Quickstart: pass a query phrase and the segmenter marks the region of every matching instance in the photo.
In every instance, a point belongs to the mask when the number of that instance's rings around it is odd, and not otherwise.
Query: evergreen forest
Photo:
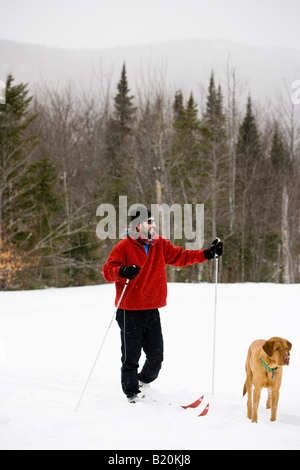
[[[222,88],[213,71],[207,84],[202,84],[205,91],[201,102],[179,90],[173,93],[157,82],[132,94],[124,62],[118,83],[99,86],[99,94],[75,90],[71,83],[62,89],[43,87],[31,96],[29,84],[17,83],[12,74],[6,78],[6,101],[0,105],[0,290],[14,290],[103,284],[102,267],[117,240],[99,240],[95,230],[100,218],[95,214],[100,204],[113,204],[118,218],[119,196],[128,196],[128,206],[138,203],[148,206],[152,204],[205,204],[204,248],[208,248],[216,235],[224,241],[224,252],[220,262],[220,283],[247,282],[300,283],[300,127],[299,110],[289,96],[269,106],[260,106],[247,91],[241,93],[235,70],[228,71],[227,83]],[[214,282],[214,262],[185,268],[167,267],[168,281],[173,282]],[[184,246],[185,240],[170,239],[174,244]]]

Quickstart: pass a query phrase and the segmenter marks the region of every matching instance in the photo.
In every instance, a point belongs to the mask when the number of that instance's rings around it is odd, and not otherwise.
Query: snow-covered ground
[[[134,405],[127,403],[120,386],[120,347],[119,328],[114,321],[85,395],[78,411],[74,411],[82,390],[114,311],[114,285],[22,292],[0,292],[0,449],[107,449],[111,450],[150,449],[188,450],[197,449],[300,449],[300,320],[299,315],[300,285],[245,284],[219,285],[218,294],[216,349],[215,395],[211,395],[213,338],[214,284],[169,284],[168,306],[161,310],[165,347],[165,358],[159,378],[153,383],[152,394],[159,402],[148,399]],[[262,393],[258,424],[252,424],[246,417],[246,398],[241,397],[245,378],[244,365],[249,344],[255,339],[267,339],[273,336],[282,336],[293,343],[290,366],[284,369],[277,421],[270,422],[270,411],[265,409],[266,391]],[[198,410],[184,410],[177,405],[190,403],[203,394],[205,398]],[[208,415],[201,418],[196,417],[208,401],[211,405]]]

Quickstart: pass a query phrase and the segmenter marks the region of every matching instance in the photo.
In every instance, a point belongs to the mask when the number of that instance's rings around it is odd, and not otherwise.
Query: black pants
[[[159,373],[163,359],[163,340],[161,328],[160,317],[158,309],[144,310],[130,310],[118,309],[116,318],[121,330],[121,343],[122,359],[121,378],[122,388],[127,397],[131,397],[139,392],[138,380],[145,383],[149,383],[156,379]],[[143,349],[146,355],[146,361],[140,373],[138,375],[139,360]]]

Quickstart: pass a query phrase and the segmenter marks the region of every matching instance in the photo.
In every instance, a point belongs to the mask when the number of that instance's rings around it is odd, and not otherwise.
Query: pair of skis
[[[187,409],[191,408],[195,408],[199,407],[199,406],[202,402],[204,398],[204,396],[201,397],[192,403],[188,405],[182,406],[182,408]],[[209,409],[209,403],[208,403],[205,408],[198,416],[199,417],[205,416],[208,413]]]

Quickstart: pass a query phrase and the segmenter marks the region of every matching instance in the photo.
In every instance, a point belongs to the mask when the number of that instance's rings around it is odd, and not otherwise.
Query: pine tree
[[[227,221],[228,203],[225,197],[229,183],[228,178],[229,171],[228,168],[228,150],[226,128],[226,120],[223,108],[223,99],[221,87],[216,88],[215,84],[214,73],[212,72],[210,79],[206,104],[206,108],[203,116],[202,141],[202,148],[203,156],[208,175],[207,188],[208,191],[205,198],[206,208],[206,217],[211,223],[208,233],[209,238],[218,236],[222,236],[221,227],[225,231],[226,227],[224,226]]]
[[[249,96],[246,109],[246,114],[239,130],[237,149],[237,163],[236,198],[237,203],[236,208],[237,212],[236,221],[236,232],[240,246],[241,274],[240,272],[242,282],[255,280],[261,246],[259,246],[260,240],[261,218],[263,215],[261,208],[264,204],[262,194],[260,200],[257,196],[264,185],[264,180],[266,173],[263,168],[264,163],[256,120],[252,110],[252,103]]]
[[[121,76],[120,80],[117,85],[118,92],[114,99],[114,103],[116,112],[116,116],[115,120],[120,129],[125,135],[131,133],[131,126],[136,109],[133,104],[134,96],[129,96],[130,88],[129,90],[126,71],[126,66],[124,62],[122,69]]]
[[[3,231],[7,229],[9,223],[11,235],[14,233],[20,233],[28,221],[22,212],[22,208],[25,201],[29,198],[30,188],[27,188],[24,181],[32,152],[37,142],[37,137],[29,135],[29,127],[36,116],[29,116],[29,107],[32,97],[27,98],[28,93],[27,86],[23,84],[13,86],[14,77],[10,74],[7,79],[6,88],[6,103],[2,108],[0,115],[0,236]]]
[[[198,108],[192,92],[188,100],[185,105],[183,95],[181,91],[177,91],[174,98],[173,107],[173,121],[174,137],[172,149],[172,155],[170,159],[170,185],[172,189],[172,201],[177,203],[188,204],[195,204],[198,200],[201,183],[201,179],[202,163],[200,151],[201,129],[201,122],[198,116]],[[168,268],[170,279],[174,280],[188,280],[190,281],[198,279],[198,266],[196,267],[190,267],[184,270]],[[180,244],[177,239],[175,244]]]
[[[255,161],[260,158],[260,144],[258,134],[257,126],[255,118],[253,114],[251,97],[249,95],[247,103],[246,115],[240,128],[238,141],[237,150],[239,154],[239,160],[244,164],[248,167],[253,167]]]
[[[105,175],[106,185],[106,201],[118,206],[118,199],[119,195],[128,195],[134,188],[133,182],[134,174],[134,157],[132,153],[133,140],[132,131],[136,109],[133,104],[133,96],[129,95],[130,90],[128,86],[125,62],[122,68],[121,77],[117,86],[118,92],[114,99],[114,113],[108,122],[106,132],[106,155],[107,171]]]
[[[181,199],[186,203],[193,199],[194,191],[194,184],[197,179],[201,167],[200,148],[200,135],[201,123],[198,117],[198,112],[197,105],[194,100],[192,92],[185,107],[183,101],[183,96],[181,92],[177,92],[175,96],[173,107],[174,114],[173,125],[175,132],[175,136],[173,148],[172,167],[171,175],[172,179],[172,186]]]
[[[224,132],[224,128],[225,118],[223,111],[223,100],[221,88],[219,85],[218,90],[215,85],[214,73],[212,71],[209,84],[206,106],[206,109],[204,115],[205,121],[208,126],[211,133],[215,134],[216,138],[221,138],[219,126],[221,125],[221,132]]]
[[[271,162],[273,167],[278,173],[281,177],[287,173],[291,168],[291,163],[289,155],[289,151],[285,143],[282,135],[279,129],[278,123],[276,121],[273,134],[270,154]]]
[[[178,125],[179,128],[183,120],[184,110],[184,101],[182,91],[178,90],[175,94],[175,96],[173,106],[173,111],[174,117],[173,122],[175,129]]]
[[[13,85],[14,77],[9,75],[6,82],[6,104],[1,106],[0,117],[0,230],[1,252],[3,257],[6,249],[11,253],[16,252],[16,258],[22,260],[27,243],[31,236],[31,230],[34,223],[34,218],[32,208],[30,204],[31,194],[31,187],[26,184],[27,171],[29,167],[33,151],[38,142],[37,137],[30,134],[30,127],[36,116],[29,113],[29,108],[32,98],[28,96],[27,84]],[[18,270],[14,270],[14,276],[2,281],[2,288],[8,288]],[[17,265],[22,266],[22,261]],[[36,261],[32,260],[33,266]]]
[[[38,116],[32,113],[30,105],[32,100],[28,95],[27,85],[13,85],[13,77],[9,76],[7,80],[6,104],[2,109],[0,116],[0,229],[1,249],[0,258],[6,261],[6,266],[10,266],[8,260],[12,261],[13,265],[2,281],[2,288],[29,288],[33,286],[37,287],[46,283],[52,285],[53,273],[49,274],[49,269],[55,272],[57,259],[63,243],[61,233],[57,228],[60,223],[56,216],[61,208],[61,197],[57,191],[58,174],[55,165],[46,157],[40,157],[39,148],[39,138],[33,133],[32,126]]]

